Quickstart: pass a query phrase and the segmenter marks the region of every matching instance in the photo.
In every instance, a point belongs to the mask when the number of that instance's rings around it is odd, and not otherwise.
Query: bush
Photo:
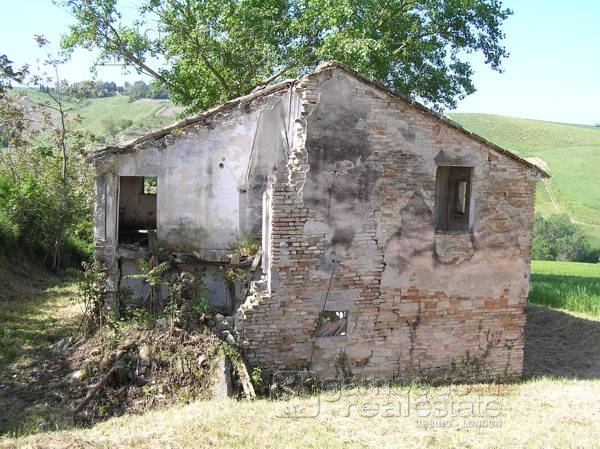
[[[19,176],[15,178],[8,172],[0,170],[0,245],[6,254],[16,254],[40,261],[49,265],[56,243],[57,230],[62,226],[64,230],[64,238],[60,245],[60,259],[62,267],[79,266],[82,260],[90,260],[93,252],[89,200],[88,185],[75,178],[70,180],[66,201],[62,203],[58,192],[62,185],[55,175],[57,161],[46,157],[43,163],[30,170],[27,164],[19,165]]]
[[[0,209],[0,243],[5,247],[9,246],[13,246],[18,240],[20,236],[20,232],[18,224],[13,219],[4,209]]]
[[[565,214],[558,214],[545,218],[540,215],[536,216],[534,222],[534,234],[532,244],[532,259],[543,260],[570,261],[598,263],[600,255],[600,248],[594,248],[591,244],[588,237],[582,227],[572,222],[569,216]]]

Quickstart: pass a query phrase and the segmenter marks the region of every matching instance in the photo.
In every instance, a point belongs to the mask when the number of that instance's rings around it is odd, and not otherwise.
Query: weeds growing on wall
[[[247,274],[247,270],[235,267],[228,267],[225,273],[225,278],[229,286],[231,286],[237,282],[242,282],[246,280]]]
[[[260,249],[260,245],[256,238],[252,236],[244,238],[237,242],[233,245],[232,250],[236,253],[242,255],[240,256],[252,257],[257,254]]]
[[[185,328],[195,328],[198,322],[204,321],[213,311],[209,304],[208,297],[208,292],[204,284],[203,273],[199,271],[195,272],[184,271],[175,275],[169,284],[171,294],[170,301],[167,306],[172,307],[179,311],[180,317],[184,322]],[[166,306],[165,311],[165,316],[167,316],[168,311]]]

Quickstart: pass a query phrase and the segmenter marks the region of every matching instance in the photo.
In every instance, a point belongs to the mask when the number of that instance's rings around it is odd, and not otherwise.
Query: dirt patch
[[[71,419],[66,412],[69,397],[71,393],[69,384],[66,379],[70,370],[68,361],[47,349],[29,348],[28,355],[4,367],[0,388],[0,433],[10,433],[16,435],[38,431],[67,428],[71,423]]]
[[[527,320],[525,336],[525,348],[524,371],[525,377],[541,376],[546,375],[571,377],[583,379],[600,379],[600,322],[574,316],[570,314],[548,308],[535,306],[528,306],[526,310],[527,314]]]

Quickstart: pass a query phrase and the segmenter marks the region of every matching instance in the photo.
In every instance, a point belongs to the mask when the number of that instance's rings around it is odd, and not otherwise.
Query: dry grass
[[[518,385],[494,389],[488,386],[426,389],[397,387],[389,392],[359,389],[288,401],[259,400],[254,402],[218,401],[197,402],[184,406],[148,413],[142,416],[126,416],[110,420],[90,429],[40,434],[22,439],[4,441],[3,448],[107,448],[120,447],[143,448],[199,448],[218,447],[241,448],[396,448],[420,448],[424,447],[465,448],[535,448],[600,447],[600,381],[583,381],[543,378]],[[299,417],[285,417],[289,410],[296,410]]]
[[[253,402],[229,400],[196,401],[188,404],[148,412],[142,415],[128,415],[110,419],[91,428],[48,432],[0,441],[0,448],[197,448],[220,447],[243,448],[397,448],[443,447],[447,448],[600,448],[600,323],[598,319],[535,306],[528,308],[525,367],[528,375],[541,376],[519,384],[507,385],[487,384],[430,388],[416,385],[385,390],[358,388],[285,401],[258,400]],[[53,316],[67,303],[68,285],[49,291],[47,297],[29,301],[31,308],[23,312],[28,316]],[[5,404],[0,409],[0,418],[18,411]],[[40,394],[50,389],[39,378]],[[0,300],[0,312],[7,312],[17,305],[2,309]],[[38,404],[27,411],[33,417]],[[571,376],[567,378],[545,376],[548,374]],[[19,360],[25,360],[30,353],[26,351]],[[10,323],[20,324],[15,317]]]
[[[66,399],[68,388],[64,381],[69,368],[65,360],[52,354],[48,347],[57,341],[73,333],[79,324],[80,306],[72,300],[76,290],[72,282],[59,279],[23,262],[11,264],[0,256],[0,314],[0,435],[7,433],[17,435],[38,431],[45,426],[50,416],[53,422],[61,421],[65,417],[62,404]]]

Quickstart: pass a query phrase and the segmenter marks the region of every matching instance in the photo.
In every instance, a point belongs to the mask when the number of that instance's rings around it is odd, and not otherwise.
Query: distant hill
[[[540,158],[547,164],[552,177],[544,183],[538,183],[536,202],[536,211],[546,215],[553,213],[562,212],[569,214],[575,222],[583,224],[593,236],[600,240],[600,127],[549,122],[486,114],[462,114],[454,113],[449,116],[465,128],[525,158],[532,157]],[[554,204],[551,195],[555,198]]]
[[[140,99],[129,103],[129,96],[118,94],[110,97],[85,99],[78,103],[69,104],[69,109],[73,114],[78,113],[82,118],[81,127],[106,140],[106,143],[114,143],[114,141],[142,134],[173,122],[177,119],[177,114],[182,112],[183,108],[173,106],[169,100]],[[18,88],[12,90],[12,94],[24,94],[34,103],[40,104],[48,100],[48,96],[36,89]],[[126,121],[130,121],[131,125],[117,133],[111,127],[122,125]]]

